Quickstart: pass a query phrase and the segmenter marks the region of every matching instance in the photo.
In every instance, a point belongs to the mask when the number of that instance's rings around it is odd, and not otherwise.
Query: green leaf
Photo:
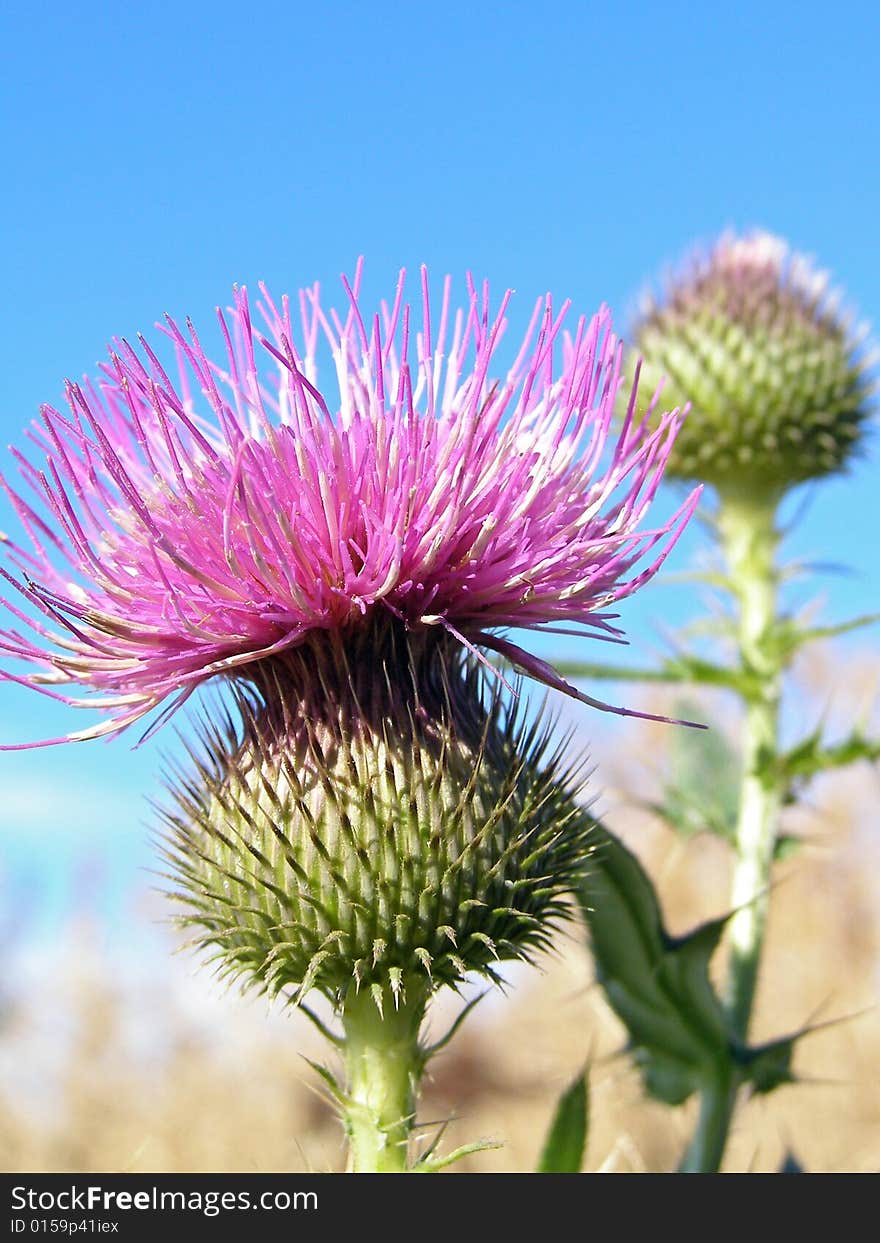
[[[775,760],[775,768],[787,802],[793,802],[806,784],[819,773],[848,766],[861,760],[876,761],[880,758],[880,740],[871,739],[856,727],[847,737],[831,745],[823,745],[822,730],[818,729]]]
[[[685,680],[681,675],[665,667],[657,669],[644,669],[590,662],[564,661],[556,661],[553,666],[564,677],[571,679],[656,683],[677,683]]]
[[[798,650],[809,642],[831,638],[877,623],[880,619],[880,613],[863,615],[834,625],[814,627],[802,627],[796,620],[789,618],[778,621],[773,629],[771,637],[778,656],[787,662]]]
[[[537,1166],[537,1173],[580,1173],[585,1152],[588,1124],[589,1102],[588,1076],[585,1070],[561,1096]]]
[[[653,885],[638,860],[618,839],[597,823],[590,872],[580,887],[579,898],[590,936],[597,976],[609,1003],[628,1031],[628,1046],[650,1096],[671,1105],[679,1105],[707,1082],[720,1080],[749,1085],[762,1095],[794,1080],[792,1061],[797,1042],[816,1028],[807,1028],[760,1046],[746,1047],[733,1036],[725,1009],[709,978],[709,966],[728,919],[706,922],[679,939],[671,936],[664,927],[660,906]]]
[[[703,685],[733,689],[743,695],[749,695],[756,689],[755,677],[744,670],[717,665],[701,658],[682,653],[665,661],[659,668],[645,669],[591,662],[560,661],[554,666],[563,676],[570,679],[619,681],[664,684],[682,684]]]
[[[721,1063],[730,1064],[730,1045],[725,1013],[709,980],[708,966],[727,920],[721,919],[698,927],[685,937],[674,939],[665,930],[658,901],[649,878],[634,855],[606,830],[597,824],[592,867],[579,892],[580,901],[589,930],[599,980],[613,1009],[627,1028],[631,1049],[651,1095],[670,1104],[679,1104],[698,1089],[708,1070]]]

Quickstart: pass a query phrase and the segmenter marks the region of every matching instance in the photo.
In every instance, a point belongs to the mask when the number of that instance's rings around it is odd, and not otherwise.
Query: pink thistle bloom
[[[621,374],[621,349],[605,309],[563,333],[568,302],[556,314],[550,296],[537,302],[523,342],[506,376],[491,375],[511,292],[492,316],[487,288],[469,284],[467,307],[452,314],[447,278],[437,322],[432,321],[425,270],[420,327],[414,327],[400,277],[394,302],[367,322],[358,301],[359,267],[343,318],[322,308],[317,286],[300,294],[301,337],[296,341],[287,297],[278,308],[262,285],[257,328],[244,289],[236,290],[231,312],[218,311],[226,358],[209,361],[189,320],[186,334],[167,316],[164,329],[177,350],[180,378],[177,388],[143,337],[140,353],[117,339],[96,383],[66,384],[67,414],[46,405],[28,435],[46,458],[42,469],[13,448],[25,487],[17,492],[1,481],[31,543],[28,550],[2,537],[21,577],[0,571],[27,603],[4,605],[28,630],[0,630],[0,650],[26,664],[24,674],[0,674],[65,702],[104,709],[110,716],[69,740],[119,732],[164,702],[166,709],[153,728],[208,678],[238,674],[325,631],[351,632],[384,610],[411,629],[440,626],[472,650],[490,648],[539,680],[593,704],[545,663],[497,634],[499,628],[585,630],[619,641],[610,610],[656,572],[696,505],[696,489],[668,523],[641,529],[680,423],[679,411],[635,420],[635,389],[622,425],[615,428],[614,407]],[[339,392],[333,406],[317,387],[316,356],[322,337],[333,355]],[[73,699],[57,688],[85,686],[93,693]]]

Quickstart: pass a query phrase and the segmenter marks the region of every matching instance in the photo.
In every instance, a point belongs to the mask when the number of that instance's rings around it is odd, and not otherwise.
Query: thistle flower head
[[[197,943],[213,952],[223,973],[270,992],[291,991],[300,1000],[312,987],[339,1001],[350,990],[371,990],[380,1008],[389,999],[459,981],[471,970],[495,977],[495,963],[525,957],[548,943],[551,928],[569,911],[565,899],[585,870],[592,820],[577,800],[583,781],[539,721],[527,721],[485,681],[484,670],[438,627],[412,635],[392,616],[375,632],[343,642],[338,634],[310,639],[261,667],[259,681],[239,685],[239,720],[205,724],[192,769],[174,781],[165,854]]]
[[[828,277],[780,239],[760,231],[741,237],[724,235],[708,254],[698,254],[670,281],[664,299],[646,298],[633,329],[632,370],[641,358],[641,375],[648,388],[663,383],[663,402],[691,403],[691,411],[668,459],[668,475],[711,482],[720,488],[743,485],[781,489],[843,468],[858,445],[868,412],[871,388],[866,375],[870,360],[859,354],[863,336],[839,310],[837,296],[829,292]]]
[[[394,617],[411,633],[438,628],[471,649],[492,648],[541,680],[577,695],[551,668],[496,633],[508,627],[574,626],[614,638],[613,607],[655,572],[696,502],[693,495],[671,521],[652,530],[643,523],[680,424],[677,411],[637,421],[632,399],[622,429],[612,430],[622,357],[605,310],[566,333],[549,297],[538,302],[521,348],[506,372],[495,372],[509,297],[491,314],[487,289],[470,286],[465,309],[452,312],[447,279],[436,320],[431,314],[425,273],[419,323],[403,300],[403,278],[392,302],[369,319],[359,302],[357,277],[342,315],[323,309],[316,286],[300,295],[298,333],[286,297],[277,306],[263,287],[256,320],[245,290],[237,290],[231,313],[218,312],[223,345],[219,362],[209,359],[192,325],[163,325],[177,352],[179,379],[175,384],[148,343],[116,341],[97,381],[67,385],[67,411],[45,407],[30,436],[45,460],[40,466],[13,449],[24,483],[18,491],[4,484],[30,545],[6,544],[19,575],[0,570],[25,601],[5,603],[20,623],[0,632],[0,649],[26,668],[1,674],[64,700],[103,708],[110,716],[72,739],[119,731],[163,703],[169,712],[209,677],[254,672],[319,634],[350,636]],[[336,396],[318,387],[316,357],[322,339],[336,364]],[[72,683],[89,688],[83,700],[67,696]]]

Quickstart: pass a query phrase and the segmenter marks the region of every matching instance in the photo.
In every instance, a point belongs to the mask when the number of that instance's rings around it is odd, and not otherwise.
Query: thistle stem
[[[776,846],[782,792],[772,770],[778,751],[779,706],[785,658],[775,640],[778,576],[774,560],[779,537],[774,524],[779,495],[726,491],[720,497],[717,522],[731,586],[737,601],[739,663],[753,675],[745,699],[742,767],[731,899],[733,913],[728,930],[730,956],[726,1001],[732,1038],[739,1044],[747,1041],[766,927],[771,870]],[[702,1091],[698,1128],[681,1168],[695,1172],[715,1172],[720,1168],[739,1085],[734,1077],[709,1080]]]
[[[346,1065],[348,1080],[344,1118],[350,1142],[349,1172],[397,1173],[408,1170],[409,1138],[415,1121],[416,1095],[424,1061],[418,1038],[426,1003],[425,992],[410,990],[410,996],[396,1005],[389,989],[383,990],[381,1010],[370,989],[346,997],[342,1013]]]
[[[781,791],[771,769],[779,749],[778,730],[783,659],[773,635],[777,605],[777,576],[774,559],[778,538],[774,523],[778,497],[760,498],[723,496],[718,518],[732,585],[739,599],[739,649],[743,666],[758,675],[755,688],[747,695],[743,742],[743,766],[736,837],[736,860],[732,888],[733,915],[728,931],[731,955],[727,1004],[733,1033],[742,1042],[747,1038],[766,924],[770,875],[778,831]]]
[[[719,1170],[725,1147],[737,1095],[737,1084],[724,1074],[704,1083],[700,1096],[700,1108],[696,1130],[690,1145],[679,1168],[679,1173],[711,1173]]]

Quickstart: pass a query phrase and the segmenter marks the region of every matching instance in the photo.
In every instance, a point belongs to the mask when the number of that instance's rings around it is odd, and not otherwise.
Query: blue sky
[[[235,281],[292,291],[319,278],[327,288],[364,253],[367,295],[387,292],[400,265],[462,277],[466,269],[519,292],[512,318],[523,327],[533,298],[548,289],[586,311],[610,302],[620,327],[643,283],[697,240],[709,240],[726,226],[771,228],[830,268],[864,318],[880,325],[880,173],[877,158],[880,16],[869,3],[742,3],[728,10],[682,3],[553,4],[238,4],[194,0],[187,4],[7,4],[0,25],[4,59],[1,119],[5,177],[0,222],[6,312],[0,342],[2,443],[16,442],[41,401],[58,402],[63,377],[91,370],[110,336],[148,331],[165,310],[206,324]],[[122,741],[0,757],[0,837],[8,892],[35,908],[63,906],[82,858],[99,859],[111,908],[149,860],[142,796],[155,790],[156,747],[132,754]],[[848,478],[819,487],[790,544],[794,553],[849,563],[858,573],[826,583],[835,616],[876,607],[880,586],[876,530],[880,473],[875,448]],[[73,726],[68,713],[0,685],[2,738],[56,734]],[[688,597],[658,583],[625,607],[624,622],[642,644],[659,616],[684,616]],[[681,569],[695,539],[675,559]]]

